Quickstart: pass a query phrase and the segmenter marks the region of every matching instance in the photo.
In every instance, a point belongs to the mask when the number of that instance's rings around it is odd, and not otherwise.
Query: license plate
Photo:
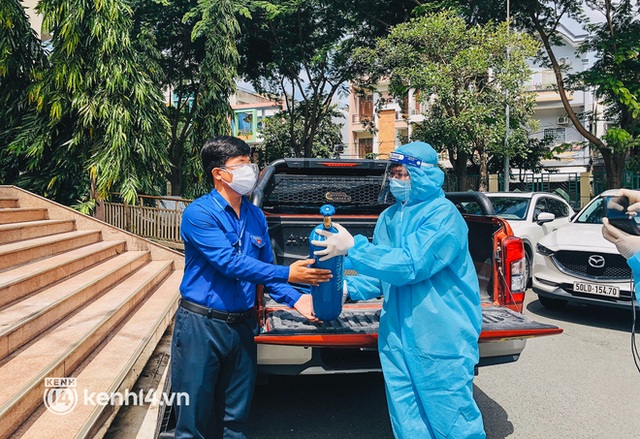
[[[580,282],[573,282],[573,288],[574,292],[590,294],[611,297],[620,298],[620,289],[617,287],[605,285],[596,284]]]

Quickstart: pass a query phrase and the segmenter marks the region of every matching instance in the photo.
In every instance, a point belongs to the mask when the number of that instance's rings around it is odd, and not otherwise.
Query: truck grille
[[[619,254],[598,253],[590,252],[568,251],[558,251],[552,256],[552,260],[560,270],[568,274],[584,278],[589,278],[615,280],[627,280],[631,279],[631,271],[625,259]],[[589,264],[589,258],[592,256],[600,256],[604,258],[604,266],[601,268],[596,268]]]
[[[334,205],[339,214],[342,208],[347,208],[351,214],[354,208],[363,207],[379,212],[387,207],[390,203],[380,203],[378,199],[381,187],[382,176],[332,176],[281,174],[274,177],[274,183],[266,187],[263,209],[270,212],[280,206],[293,206],[299,208],[313,208],[313,213],[317,213],[317,208],[324,204],[330,203]],[[286,212],[291,213],[290,207]]]

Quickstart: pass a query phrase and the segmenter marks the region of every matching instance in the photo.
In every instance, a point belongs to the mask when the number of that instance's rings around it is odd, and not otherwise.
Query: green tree
[[[123,0],[106,0],[97,3],[89,0],[41,0],[37,9],[43,16],[43,25],[53,36],[51,42],[50,66],[32,87],[32,95],[37,109],[10,146],[12,154],[28,158],[28,166],[21,178],[29,186],[34,186],[49,196],[67,203],[82,194],[92,181],[92,197],[107,198],[110,192],[119,192],[128,203],[135,203],[137,192],[154,193],[168,167],[165,142],[168,125],[162,109],[163,103],[160,90],[139,60],[130,39],[132,10]]]
[[[297,157],[296,152],[293,145],[300,144],[301,139],[304,135],[304,125],[303,118],[294,116],[293,131],[291,131],[291,112],[284,111],[267,118],[264,122],[261,132],[263,141],[256,149],[260,166],[265,166],[278,159],[288,157]],[[326,158],[331,158],[339,155],[339,149],[342,145],[340,129],[342,125],[334,123],[333,119],[343,116],[332,106],[329,113],[325,114],[318,127],[315,137],[311,157]]]
[[[333,98],[342,93],[347,93],[347,82],[366,71],[366,66],[353,62],[351,55],[355,48],[373,44],[375,36],[386,34],[390,26],[408,19],[419,2],[407,0],[346,0],[342,1],[310,0],[272,0],[267,7],[256,9],[252,14],[252,18],[241,20],[242,35],[240,40],[241,74],[252,83],[256,90],[282,97],[285,101],[285,111],[289,112],[288,121],[289,137],[297,142],[291,146],[296,157],[311,157],[318,128],[331,109]],[[293,134],[302,124],[302,135]]]
[[[581,48],[582,52],[594,51],[598,59],[591,68],[570,78],[575,83],[580,83],[594,88],[596,94],[606,106],[604,117],[612,124],[604,136],[605,146],[598,148],[605,161],[608,188],[620,188],[623,174],[629,150],[636,154],[640,143],[640,38],[640,22],[637,18],[640,8],[637,3],[626,0],[615,2],[606,0],[602,3],[595,3],[593,7],[599,7],[606,19],[603,23],[589,26],[590,36]]]
[[[235,81],[239,57],[236,46],[239,30],[237,15],[249,17],[249,12],[239,1],[227,0],[174,0],[170,2],[151,2],[144,0],[138,0],[134,3],[135,11],[135,34],[143,37],[143,43],[150,34],[156,50],[152,57],[153,63],[157,65],[156,81],[171,94],[171,104],[165,110],[170,123],[170,132],[167,142],[172,169],[167,177],[171,184],[171,194],[194,197],[206,190],[199,160],[199,151],[205,140],[216,135],[230,133],[230,118],[232,114],[228,99],[235,90]]]
[[[637,16],[639,12],[637,2],[629,1],[593,0],[585,3],[577,0],[511,0],[510,5],[514,21],[520,29],[538,35],[544,49],[538,54],[542,64],[554,70],[558,93],[568,117],[579,133],[602,154],[606,166],[608,187],[619,187],[626,157],[635,144],[637,117],[633,121],[634,108],[637,104],[638,67],[637,62],[638,41]],[[563,45],[560,33],[560,25],[567,19],[572,19],[583,25],[589,33],[583,50],[595,50],[600,60],[587,72],[579,75],[571,75],[566,66],[560,63],[554,51],[554,47]],[[572,108],[568,92],[589,86],[595,87],[598,96],[609,105],[605,117],[616,122],[615,130],[599,139],[580,119],[581,115]],[[496,6],[493,0],[474,2],[469,14],[484,19],[504,17],[504,9]],[[603,23],[593,26],[584,12],[584,4],[601,13],[605,19]],[[625,136],[620,129],[632,137]]]
[[[491,23],[481,26],[467,26],[464,20],[450,11],[420,17],[394,27],[388,37],[379,39],[374,49],[360,51],[358,61],[373,67],[365,81],[375,83],[382,78],[388,78],[390,92],[397,97],[405,96],[410,88],[419,91],[420,98],[428,107],[425,122],[416,128],[412,137],[430,142],[439,150],[447,151],[462,190],[466,190],[467,165],[474,153],[478,153],[482,189],[488,186],[487,162],[489,156],[499,151],[504,153],[505,120],[504,115],[506,104],[510,105],[513,116],[510,121],[509,155],[513,154],[522,141],[521,130],[527,129],[533,109],[533,97],[523,92],[520,85],[530,76],[526,60],[537,52],[537,42],[523,33],[508,32],[506,24],[495,25]],[[510,46],[510,54],[507,59],[505,47]]]
[[[0,3],[0,182],[7,183],[15,183],[24,167],[24,161],[10,154],[7,146],[16,136],[29,112],[33,111],[34,105],[29,98],[29,86],[41,76],[43,70],[47,68],[47,60],[38,37],[30,25],[29,20],[20,0],[7,0]]]

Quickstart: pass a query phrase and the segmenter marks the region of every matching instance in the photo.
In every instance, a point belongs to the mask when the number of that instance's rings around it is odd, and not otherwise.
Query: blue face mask
[[[405,203],[408,199],[411,191],[411,180],[402,180],[391,178],[389,181],[389,187],[390,191],[394,197],[398,200]]]

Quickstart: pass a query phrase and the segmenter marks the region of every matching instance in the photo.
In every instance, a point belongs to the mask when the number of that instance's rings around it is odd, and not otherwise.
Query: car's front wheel
[[[540,302],[545,308],[555,310],[560,310],[566,307],[569,301],[562,299],[555,299],[544,296],[537,296]]]

